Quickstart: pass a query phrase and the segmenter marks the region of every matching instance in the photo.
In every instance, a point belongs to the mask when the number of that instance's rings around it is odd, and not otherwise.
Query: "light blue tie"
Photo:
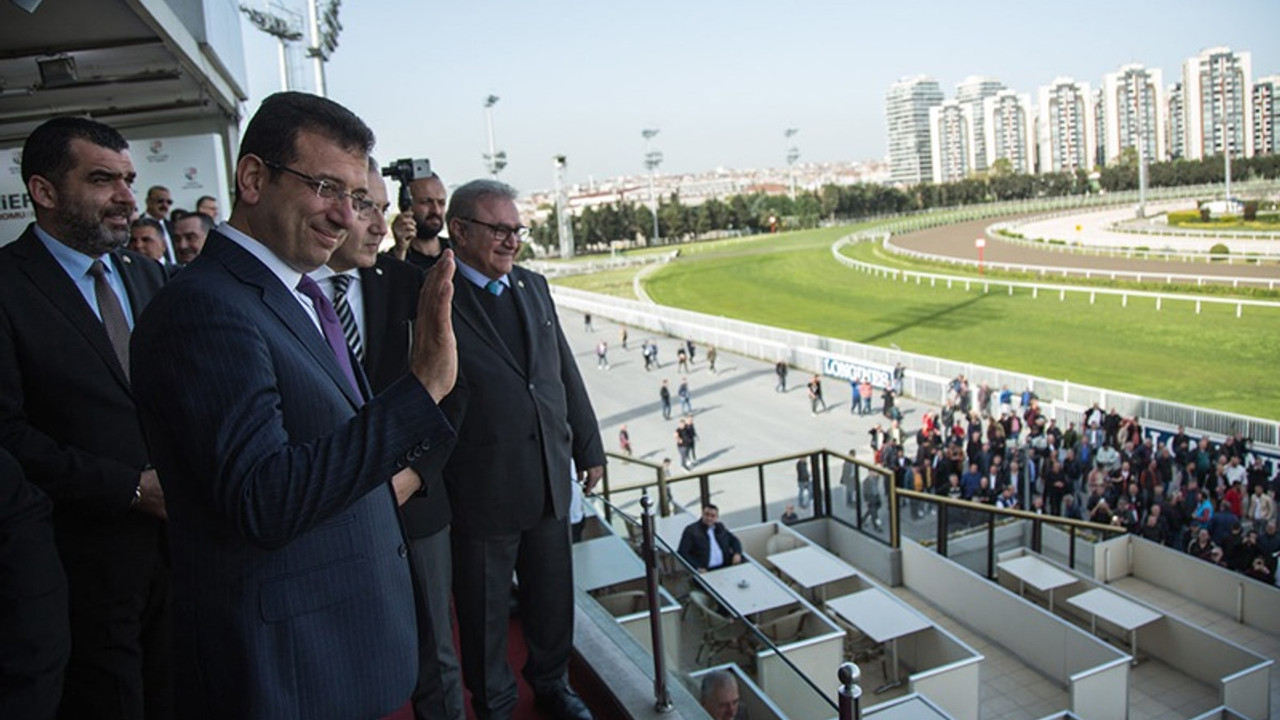
[[[485,289],[494,296],[499,296],[502,294],[504,287],[500,281],[496,280],[491,280],[485,285]]]

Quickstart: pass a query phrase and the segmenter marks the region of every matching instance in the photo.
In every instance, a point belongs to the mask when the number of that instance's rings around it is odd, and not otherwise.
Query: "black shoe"
[[[566,686],[547,693],[535,695],[535,707],[556,720],[593,720],[592,714],[580,697],[570,688]]]

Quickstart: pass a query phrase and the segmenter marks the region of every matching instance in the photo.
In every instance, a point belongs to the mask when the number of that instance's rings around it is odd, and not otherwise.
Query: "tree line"
[[[657,214],[661,242],[675,242],[722,233],[746,234],[817,227],[823,221],[854,221],[873,216],[1003,201],[1134,190],[1140,185],[1137,153],[1128,148],[1113,165],[1099,168],[1096,174],[1083,171],[1034,174],[1013,173],[1007,160],[997,160],[991,169],[951,183],[926,182],[905,188],[876,184],[826,185],[817,191],[798,191],[795,198],[758,192],[711,199],[696,205],[685,205],[676,193],[660,198]],[[613,241],[649,240],[653,232],[653,213],[648,204],[621,201],[584,209],[572,219],[575,251],[582,252],[605,247]],[[1148,187],[1170,187],[1224,182],[1224,164],[1221,156],[1202,159],[1147,163]],[[1280,154],[1232,160],[1231,172],[1233,181],[1280,178]],[[545,221],[533,223],[532,240],[548,249],[558,247],[558,226],[554,207]]]

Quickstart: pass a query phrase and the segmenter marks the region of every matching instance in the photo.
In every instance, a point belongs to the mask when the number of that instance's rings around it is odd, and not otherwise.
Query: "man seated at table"
[[[742,562],[742,547],[740,541],[718,519],[718,507],[712,503],[703,506],[701,519],[692,523],[684,529],[678,549],[678,553],[683,559],[700,572]]]

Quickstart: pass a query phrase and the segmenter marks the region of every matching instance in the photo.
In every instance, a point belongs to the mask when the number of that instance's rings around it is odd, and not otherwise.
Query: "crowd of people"
[[[892,470],[896,486],[999,507],[1023,510],[1110,525],[1273,584],[1280,538],[1277,534],[1277,494],[1280,490],[1280,474],[1268,459],[1251,451],[1251,441],[1238,433],[1217,442],[1206,436],[1190,437],[1181,426],[1162,443],[1144,430],[1138,417],[1123,417],[1113,408],[1106,412],[1096,403],[1082,414],[1080,427],[1069,421],[1065,429],[1041,411],[1039,400],[1029,388],[1016,395],[1005,386],[997,393],[984,382],[975,389],[960,375],[949,385],[947,401],[939,412],[924,412],[919,429],[909,437],[895,417],[869,431],[877,464]],[[922,503],[913,503],[910,510],[918,519],[926,511]]]
[[[445,203],[444,184],[437,175],[405,182],[409,207],[395,221],[396,246],[389,255],[378,252],[388,228],[389,190],[371,154],[374,132],[350,110],[325,98],[287,91],[266,98],[243,132],[234,169],[235,199],[227,219],[216,223],[217,207],[173,218],[167,189],[148,190],[146,218],[137,218],[136,171],[126,138],[107,124],[80,117],[53,118],[34,129],[23,147],[21,169],[36,221],[0,251],[0,718],[127,720],[182,718],[465,718],[463,684],[478,718],[512,718],[518,689],[506,650],[512,605],[522,614],[527,658],[522,673],[543,716],[588,719],[592,713],[567,683],[574,619],[570,530],[573,478],[589,489],[602,477],[605,456],[594,411],[543,276],[513,264],[525,236],[512,187],[489,178],[463,183]],[[185,246],[186,226],[205,237]]]

